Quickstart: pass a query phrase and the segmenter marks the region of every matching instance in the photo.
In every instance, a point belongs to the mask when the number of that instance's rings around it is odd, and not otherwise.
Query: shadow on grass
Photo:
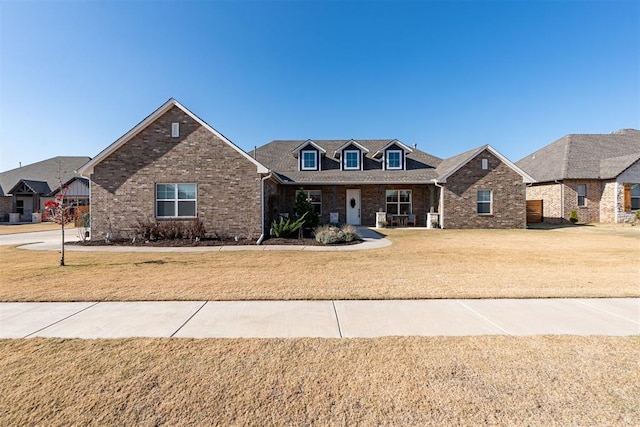
[[[559,224],[551,223],[546,223],[531,223],[527,224],[527,229],[534,230],[550,230],[567,228],[586,227],[594,227],[594,224],[584,223],[575,224],[569,223],[557,223]]]

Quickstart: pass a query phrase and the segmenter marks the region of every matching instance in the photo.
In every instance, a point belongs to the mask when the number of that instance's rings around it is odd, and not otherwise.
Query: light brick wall
[[[600,201],[602,197],[603,186],[601,180],[564,180],[564,187],[565,220],[568,220],[572,210],[577,211],[579,222],[583,223],[600,222]],[[581,184],[586,185],[586,206],[578,206],[578,198],[577,187]]]
[[[615,217],[616,222],[633,222],[635,211],[624,212],[624,184],[636,184],[640,183],[640,161],[638,161],[617,177],[616,184],[616,213]]]
[[[507,165],[486,150],[449,177],[445,185],[444,198],[444,228],[526,228],[526,192],[522,177]],[[477,215],[477,190],[491,190],[493,201],[493,215]],[[488,170],[483,170],[480,163],[483,158],[488,159],[489,166]]]
[[[91,177],[92,235],[93,239],[103,239],[108,232],[114,237],[130,237],[138,221],[155,221],[155,183],[197,183],[197,216],[203,223],[208,233],[230,236],[239,235],[243,237],[258,238],[260,231],[260,177],[254,164],[178,108],[173,107],[96,166]],[[171,138],[171,122],[180,122],[180,138]]]
[[[602,193],[600,203],[600,222],[611,223],[616,222],[616,200],[617,184],[614,180],[602,181]]]
[[[526,200],[543,200],[543,222],[558,223],[562,222],[561,184],[552,183],[550,184],[545,184],[529,186],[526,190]]]

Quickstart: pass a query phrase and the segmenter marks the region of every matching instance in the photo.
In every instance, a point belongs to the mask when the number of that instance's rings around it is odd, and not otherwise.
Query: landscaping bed
[[[236,241],[235,239],[203,239],[196,241],[188,239],[138,240],[123,239],[107,241],[103,240],[79,242],[67,242],[66,245],[97,246],[124,246],[147,247],[194,247],[217,246],[228,246],[257,245],[256,240],[242,239]],[[338,242],[330,244],[324,244],[319,242],[314,238],[308,238],[271,238],[263,240],[262,245],[283,245],[306,246],[324,246],[351,245],[361,243],[363,240],[356,240],[349,242]]]

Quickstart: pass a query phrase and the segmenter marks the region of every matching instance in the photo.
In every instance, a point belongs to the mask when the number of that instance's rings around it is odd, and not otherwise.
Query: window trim
[[[576,186],[577,202],[577,206],[580,207],[586,207],[587,205],[587,185],[585,184],[577,184]],[[582,195],[580,189],[584,189],[584,191]],[[581,201],[581,197],[582,199],[582,204]]]
[[[635,183],[630,185],[629,195],[630,205],[631,211],[635,211],[640,210],[640,185],[639,183]],[[634,188],[637,188],[639,194],[636,196],[633,195],[633,192]],[[634,199],[638,200],[636,204],[637,207],[634,210],[633,204],[634,206]]]
[[[386,170],[403,170],[404,168],[403,150],[396,149],[386,150],[385,160],[385,164]],[[395,167],[396,166],[392,167],[390,166],[390,162],[389,155],[392,153],[398,153],[400,157],[399,158],[399,166]]]
[[[180,136],[180,123],[178,122],[173,122],[171,125],[171,136],[172,138],[176,138]]]
[[[476,195],[476,211],[477,215],[482,216],[489,216],[493,215],[493,191],[488,189],[478,189]],[[489,192],[489,201],[482,200],[481,202],[480,197],[480,192]],[[489,212],[480,212],[479,206],[482,204],[484,205],[489,204]]]
[[[316,150],[301,150],[300,153],[300,170],[306,171],[307,170],[314,170],[312,171],[318,170],[318,151]],[[314,167],[305,167],[305,154],[308,153],[313,154],[314,163]]]
[[[405,214],[408,215],[413,214],[413,197],[411,189],[385,189],[385,208],[386,212],[392,215],[403,215],[401,209],[401,205],[409,204],[409,211]],[[389,202],[388,200],[389,192],[395,192],[397,195],[397,202]],[[409,196],[409,202],[402,202],[400,198],[400,192],[407,192]],[[391,204],[397,206],[397,213],[390,213],[388,207]]]
[[[180,183],[162,182],[155,184],[155,217],[158,219],[188,219],[197,218],[198,206],[198,188],[197,183]],[[158,185],[174,185],[174,198],[170,199],[158,199]],[[195,199],[179,199],[179,185],[193,185],[195,188]],[[159,215],[158,208],[158,201],[165,201],[163,202],[174,201],[174,215]],[[195,215],[179,215],[179,201],[186,202],[195,202],[194,211]]]
[[[482,170],[488,170],[489,168],[488,159],[484,158],[482,159],[481,160],[481,164]]]
[[[360,150],[344,150],[343,153],[343,170],[360,170],[361,168],[361,154]],[[351,154],[353,153],[357,154],[356,155],[356,163],[357,163],[355,167],[348,167],[347,164],[347,154]]]

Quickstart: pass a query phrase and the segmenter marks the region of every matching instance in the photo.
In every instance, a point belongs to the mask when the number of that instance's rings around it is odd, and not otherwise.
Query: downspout
[[[257,245],[261,245],[266,236],[265,227],[265,210],[264,206],[265,202],[264,191],[264,184],[266,180],[272,177],[271,171],[269,174],[261,178],[261,234],[259,238],[256,243]]]
[[[443,230],[445,228],[444,225],[444,187],[438,183],[436,179],[434,179],[433,182],[436,187],[440,188],[439,206],[438,211],[439,209],[440,221],[440,226]]]

